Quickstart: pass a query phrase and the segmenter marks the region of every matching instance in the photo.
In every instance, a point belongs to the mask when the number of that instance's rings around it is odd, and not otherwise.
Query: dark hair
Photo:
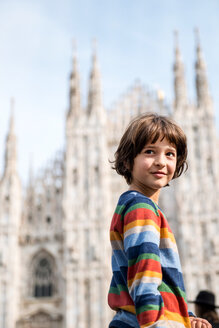
[[[173,179],[179,177],[188,166],[186,161],[187,155],[187,142],[186,137],[183,131],[172,119],[152,113],[148,113],[137,117],[131,121],[121,139],[118,147],[115,153],[115,160],[111,162],[114,164],[112,168],[116,170],[116,172],[124,177],[129,185],[132,181],[132,176],[131,172],[133,168],[134,158],[140,153],[148,142],[155,143],[160,138],[166,138],[171,144],[175,145],[177,152],[177,159],[176,168]]]

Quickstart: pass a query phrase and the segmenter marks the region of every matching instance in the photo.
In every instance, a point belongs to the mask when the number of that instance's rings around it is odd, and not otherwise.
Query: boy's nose
[[[165,156],[161,154],[159,155],[157,155],[155,159],[155,165],[160,166],[165,166]]]

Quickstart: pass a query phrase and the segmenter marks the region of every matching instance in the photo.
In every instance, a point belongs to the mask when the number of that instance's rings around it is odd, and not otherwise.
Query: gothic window
[[[207,160],[207,172],[210,176],[211,175],[213,174],[213,170],[212,163],[213,165],[212,160],[212,159],[210,156]]]
[[[208,290],[209,289],[210,291],[211,287],[211,278],[210,274],[205,274],[204,276],[205,280],[205,284]]]
[[[73,184],[76,184],[78,180],[78,173],[76,168],[74,168],[73,171]]]
[[[95,177],[98,182],[99,172],[99,167],[97,165],[94,167]]]
[[[38,264],[35,270],[35,279],[34,296],[37,297],[51,297],[52,295],[52,270],[51,266],[49,262],[46,258],[42,258],[38,263]]]
[[[49,216],[46,217],[46,222],[49,224],[51,224],[52,220],[53,219]]]
[[[2,283],[0,286],[0,293],[1,297],[0,302],[0,325],[1,327],[5,327],[6,326],[7,310],[7,306],[6,302],[7,298],[7,288],[6,283]]]
[[[90,262],[90,236],[89,229],[85,229],[84,233],[85,235],[86,246],[85,248],[86,252],[85,250],[86,254],[86,261],[89,262]]]
[[[91,287],[90,282],[87,278],[85,281],[85,300],[84,298],[85,302],[85,315],[87,326],[88,327],[90,326],[91,318],[91,303],[92,305],[91,296]]]
[[[54,274],[54,261],[52,257],[46,252],[42,250],[35,258],[32,265],[32,271],[31,284],[32,296],[38,298],[46,297],[50,297],[54,296],[55,291]]]
[[[10,197],[11,196],[7,195],[6,194],[5,199],[8,203],[10,201]]]
[[[47,202],[49,203],[51,199],[51,193],[49,189],[48,188],[47,193],[46,198],[47,196]]]
[[[199,132],[197,126],[194,126],[193,129],[194,137],[195,153],[196,157],[199,158],[200,158],[200,154],[199,143]]]

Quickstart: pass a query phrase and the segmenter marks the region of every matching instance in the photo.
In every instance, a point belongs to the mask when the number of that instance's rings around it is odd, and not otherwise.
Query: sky
[[[15,127],[17,136],[18,168],[23,184],[27,183],[30,164],[33,168],[35,173],[51,159],[58,150],[64,148],[65,138],[64,139],[65,115],[68,108],[69,78],[72,67],[73,44],[75,39],[81,80],[81,88],[84,106],[87,103],[88,80],[91,67],[92,45],[93,39],[97,40],[97,53],[102,79],[103,101],[105,108],[109,110],[112,105],[137,79],[152,89],[162,88],[168,103],[173,103],[173,90],[174,30],[179,31],[179,43],[185,67],[186,81],[190,100],[195,101],[194,75],[195,47],[194,29],[199,28],[200,38],[206,64],[210,91],[214,102],[217,130],[219,132],[219,67],[218,63],[219,53],[218,33],[219,29],[219,0],[213,0],[134,0],[28,0],[0,0],[0,175],[3,171],[5,139],[7,133],[11,108],[11,98],[14,98]]]

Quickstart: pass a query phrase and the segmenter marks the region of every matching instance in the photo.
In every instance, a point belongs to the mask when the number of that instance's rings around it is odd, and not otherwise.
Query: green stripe
[[[150,211],[154,212],[155,215],[159,217],[159,214],[156,208],[155,208],[151,205],[144,203],[139,203],[134,205],[133,205],[126,211],[124,216],[131,212],[132,211],[136,209],[144,208],[147,209],[152,210]]]
[[[163,301],[161,304],[161,306],[157,305],[150,304],[142,306],[136,309],[136,314],[139,315],[140,313],[148,311],[153,310],[159,311],[164,305]]]
[[[116,210],[115,208],[115,213],[119,215],[121,215],[125,207],[124,203],[123,205],[117,205]]]
[[[137,258],[132,259],[128,261],[128,265],[129,267],[139,262],[144,259],[152,259],[157,261],[160,262],[160,257],[155,254],[151,253],[142,253],[144,254],[140,254]]]
[[[128,292],[128,290],[127,286],[123,285],[117,285],[117,287],[110,287],[109,293],[114,294],[121,295],[119,294],[123,291]]]
[[[171,293],[177,296],[183,297],[185,301],[186,302],[187,302],[186,297],[186,293],[183,291],[178,287],[176,287],[166,285],[163,281],[160,286],[158,288],[159,291],[162,292],[166,292]]]

